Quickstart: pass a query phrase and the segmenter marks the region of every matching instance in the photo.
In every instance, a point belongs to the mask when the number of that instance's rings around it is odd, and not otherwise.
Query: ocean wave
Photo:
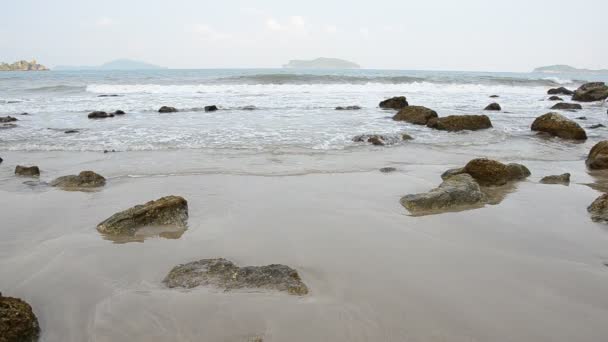
[[[26,89],[26,91],[32,92],[51,93],[55,92],[59,93],[72,92],[77,92],[86,90],[86,86],[66,85],[53,85],[49,86],[45,86],[30,88]]]

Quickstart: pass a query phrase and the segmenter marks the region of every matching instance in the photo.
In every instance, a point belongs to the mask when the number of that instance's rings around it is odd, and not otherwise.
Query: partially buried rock
[[[391,109],[401,109],[408,106],[408,103],[405,96],[400,96],[398,97],[394,97],[380,102],[379,105],[380,108]]]
[[[379,171],[383,173],[390,173],[396,171],[396,168],[392,167],[382,167],[384,168],[380,168]]]
[[[596,222],[604,222],[604,223],[608,222],[608,194],[603,194],[593,201],[591,205],[586,209],[591,215],[592,220]]]
[[[608,169],[608,140],[604,140],[599,142],[595,145],[591,149],[586,160],[586,164],[588,168],[593,169]]]
[[[501,106],[497,103],[492,103],[490,104],[484,108],[484,110],[493,111],[499,111],[501,110]]]
[[[587,140],[587,135],[583,128],[577,123],[557,113],[547,113],[535,119],[531,127],[531,131],[537,131],[547,133],[551,135],[566,139],[579,140]]]
[[[547,99],[550,101],[563,101],[563,99],[557,96],[552,96]]]
[[[592,82],[581,85],[573,94],[572,100],[582,102],[602,101],[608,98],[608,86],[603,82]]]
[[[39,166],[32,166],[28,167],[28,166],[17,165],[15,169],[15,174],[21,176],[26,176],[33,177],[38,176],[40,175],[40,171],[38,167]]]
[[[553,88],[548,90],[547,94],[552,95],[560,94],[565,95],[573,95],[574,93],[575,92],[564,87],[560,87],[558,88]]]
[[[335,110],[360,110],[361,108],[360,106],[354,105],[352,106],[341,106],[335,107]]]
[[[437,113],[433,110],[422,106],[407,106],[394,115],[392,119],[396,121],[405,121],[414,124],[422,125],[426,125],[430,119],[438,117]]]
[[[219,108],[215,105],[210,105],[212,106],[205,106],[204,109],[205,112],[211,112],[219,110],[217,109]]]
[[[101,187],[105,185],[106,181],[104,177],[92,171],[82,171],[77,175],[73,175],[63,176],[58,178],[54,180],[50,183],[51,186],[58,187],[66,189],[87,189]]]
[[[40,334],[40,329],[38,321],[30,305],[24,301],[18,298],[8,297],[4,297],[0,292],[0,342],[37,342]]]
[[[168,113],[177,112],[178,110],[176,108],[167,106],[163,106],[157,111],[160,113]]]
[[[492,124],[488,116],[484,115],[451,115],[444,117],[430,119],[427,124],[428,127],[440,130],[450,131],[477,130],[491,128]]]
[[[436,188],[424,193],[407,195],[401,198],[400,202],[408,211],[414,215],[419,215],[428,214],[436,212],[462,209],[484,206],[485,196],[482,192],[478,183],[469,174],[458,174],[450,177],[444,181]]]
[[[578,110],[582,109],[582,106],[579,104],[573,103],[569,103],[561,102],[552,106],[551,109],[566,110]]]
[[[0,123],[5,123],[18,121],[18,119],[14,117],[10,116],[5,116],[7,117],[0,117]]]
[[[210,286],[228,291],[238,289],[259,289],[280,291],[295,295],[308,295],[308,288],[302,281],[297,271],[285,265],[275,264],[264,266],[253,266],[239,267],[230,261],[222,258],[216,259],[203,259],[174,267],[162,282],[169,288],[192,288],[200,286]]]
[[[114,114],[105,112],[103,111],[95,111],[88,114],[88,116],[89,119],[96,119],[105,118],[114,117]]]
[[[570,182],[570,173],[563,173],[565,174],[557,175],[552,175],[544,177],[540,180],[540,183],[547,184],[557,184],[568,185]]]
[[[156,225],[174,225],[180,227],[186,227],[188,216],[188,205],[186,200],[179,196],[166,196],[154,201],[148,202],[142,205],[137,205],[131,208],[115,214],[102,222],[97,226],[97,230],[104,234],[123,235],[134,235],[138,229],[142,227]]]

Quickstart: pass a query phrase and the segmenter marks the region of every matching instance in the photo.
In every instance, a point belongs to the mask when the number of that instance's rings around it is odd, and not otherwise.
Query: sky
[[[134,59],[172,68],[277,68],[293,59],[310,59],[318,57],[332,57],[350,60],[371,69],[503,71],[528,71],[542,65],[563,64],[587,68],[608,68],[608,49],[607,34],[608,0],[524,0],[497,1],[487,0],[404,0],[346,1],[312,0],[303,1],[187,0],[160,1],[156,0],[71,0],[21,0],[4,2],[0,16],[0,62],[37,58],[38,62],[51,67],[59,65],[97,65],[119,58]]]

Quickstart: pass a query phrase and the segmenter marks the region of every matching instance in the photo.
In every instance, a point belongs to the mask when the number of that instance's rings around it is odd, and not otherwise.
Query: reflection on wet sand
[[[125,234],[107,234],[101,233],[104,239],[111,241],[118,244],[130,243],[131,242],[143,242],[148,239],[154,238],[175,239],[179,239],[185,232],[188,228],[181,227],[174,225],[159,225],[155,226],[149,226],[143,227],[135,231],[133,235]]]
[[[605,193],[608,192],[608,170],[589,170],[588,173],[594,180],[594,182],[592,183],[588,183],[584,184],[595,190]]]

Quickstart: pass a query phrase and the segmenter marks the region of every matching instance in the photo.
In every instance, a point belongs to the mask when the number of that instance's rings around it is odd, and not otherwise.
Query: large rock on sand
[[[571,103],[561,102],[552,106],[551,109],[564,110],[578,110],[582,109],[582,106],[581,105],[576,103]]]
[[[547,133],[551,135],[566,139],[579,140],[586,140],[587,136],[585,130],[577,123],[557,113],[551,112],[536,118],[531,127],[531,131],[537,131]]]
[[[4,297],[0,292],[0,342],[33,342],[38,341],[40,330],[38,321],[30,305],[21,299],[10,297]]]
[[[558,88],[553,88],[548,90],[547,94],[552,95],[559,95],[557,94],[566,95],[573,95],[574,93],[575,92],[564,87],[560,87]]]
[[[595,199],[593,203],[586,209],[591,215],[593,221],[597,222],[601,222],[608,223],[608,194],[604,194]]]
[[[608,86],[603,82],[592,82],[584,84],[577,89],[572,96],[572,100],[582,102],[602,101],[608,98]]]
[[[426,125],[430,119],[438,117],[437,113],[433,110],[422,106],[407,106],[399,111],[392,119],[396,121],[405,121],[414,124],[422,125]]]
[[[379,105],[380,108],[391,109],[401,109],[408,106],[408,103],[405,96],[400,96],[398,97],[394,97],[380,102]]]
[[[105,185],[106,179],[102,176],[92,171],[82,171],[77,175],[73,175],[63,176],[58,178],[54,180],[50,183],[51,186],[58,187],[66,189],[85,189],[101,187]]]
[[[427,126],[435,129],[448,131],[477,130],[491,128],[492,124],[488,116],[484,115],[452,115],[444,117],[438,118],[433,118],[428,121]]]
[[[528,168],[522,164],[514,163],[505,164],[498,161],[485,158],[477,158],[468,162],[465,167],[447,170],[440,176],[445,180],[455,175],[464,174],[468,174],[474,178],[481,186],[500,186],[508,183],[509,182],[522,180],[531,175],[531,174]]]
[[[27,166],[17,165],[15,169],[15,174],[20,176],[35,177],[39,176],[40,175],[40,171],[38,167],[39,166]]]
[[[591,149],[586,160],[586,164],[588,168],[593,169],[608,169],[608,140],[604,140],[599,142],[595,145]]]
[[[450,177],[444,181],[436,188],[424,193],[407,195],[401,198],[400,202],[408,211],[414,215],[422,215],[437,212],[464,209],[477,206],[483,206],[485,202],[485,196],[482,192],[478,183],[469,174],[459,174]]]
[[[174,267],[165,278],[163,282],[167,287],[172,288],[178,287],[185,288],[193,288],[199,286],[209,286],[224,289],[228,291],[235,289],[262,289],[280,291],[295,295],[306,295],[308,292],[308,288],[302,281],[296,270],[284,265],[275,264],[264,266],[253,266],[239,267],[227,260],[222,258],[216,259],[204,259]]]
[[[148,202],[142,205],[138,205],[113,215],[99,224],[96,229],[102,233],[114,235],[134,235],[139,228],[147,226],[166,225],[174,225],[180,227],[186,227],[188,216],[188,207],[187,202],[184,198],[177,196],[166,196],[154,201]]]

